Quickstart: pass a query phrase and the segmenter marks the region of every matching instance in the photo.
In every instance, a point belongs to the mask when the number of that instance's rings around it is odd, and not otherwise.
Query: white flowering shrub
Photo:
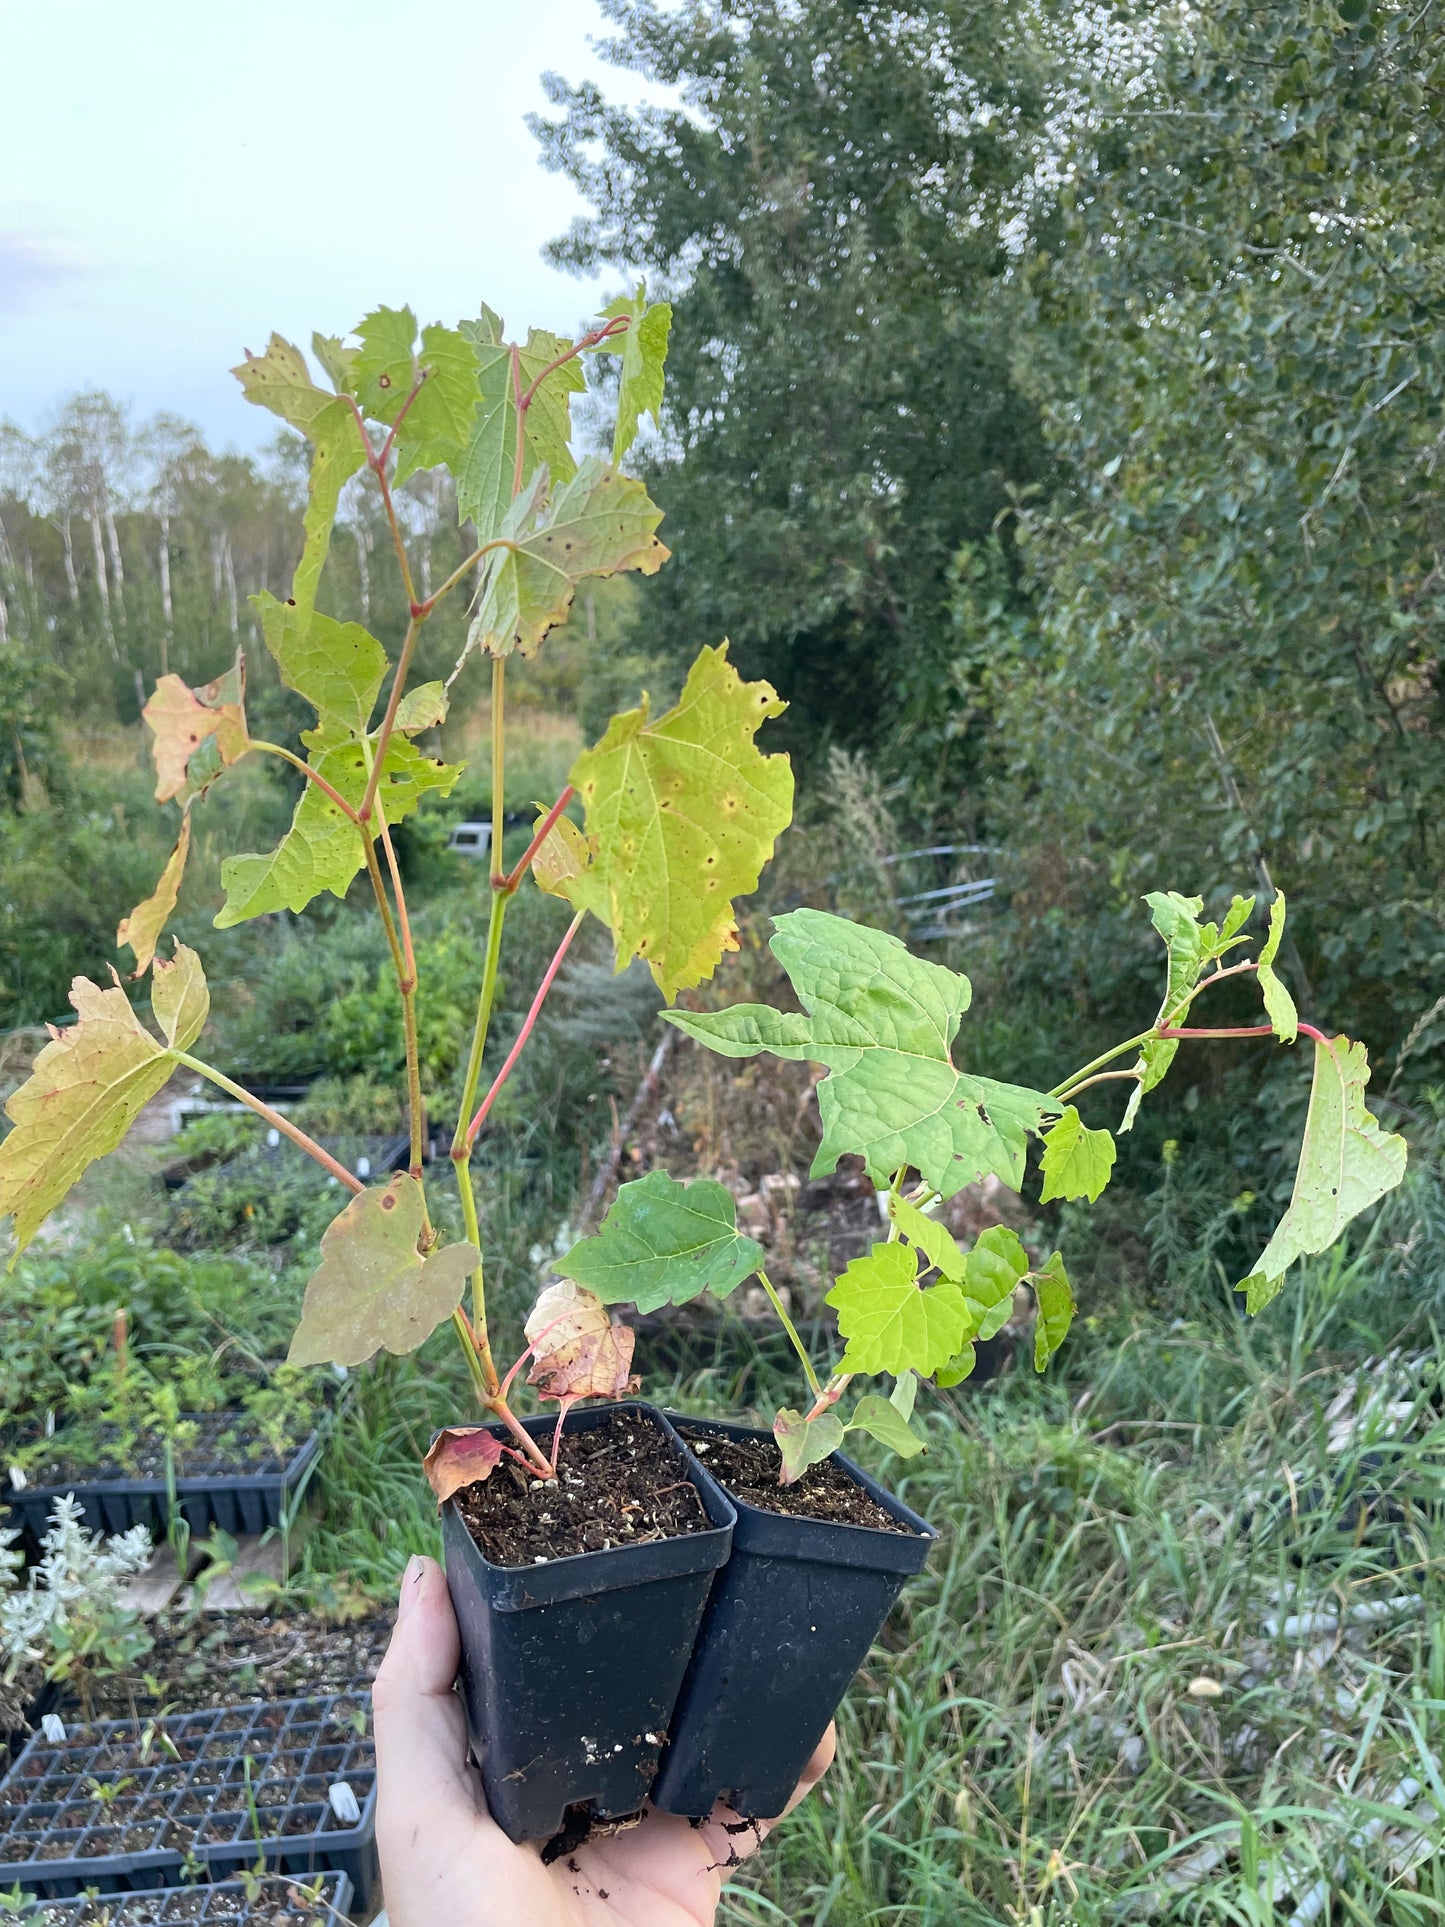
[[[144,1526],[107,1540],[84,1527],[82,1506],[68,1494],[56,1500],[42,1545],[42,1558],[23,1588],[16,1583],[20,1556],[11,1549],[18,1533],[0,1532],[0,1656],[11,1679],[26,1662],[42,1663],[52,1678],[65,1678],[87,1667],[95,1671],[116,1671],[150,1647],[136,1614],[121,1605],[123,1583],[147,1566],[154,1548]]]

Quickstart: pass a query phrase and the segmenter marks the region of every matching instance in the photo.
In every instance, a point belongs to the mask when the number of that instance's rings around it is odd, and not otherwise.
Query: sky
[[[275,418],[245,403],[227,370],[275,330],[305,345],[313,330],[344,335],[376,304],[412,305],[422,323],[474,314],[483,298],[516,330],[534,324],[569,330],[587,315],[599,286],[545,266],[539,249],[584,208],[569,183],[544,170],[523,116],[546,107],[541,72],[604,80],[610,98],[638,100],[642,84],[605,64],[588,43],[611,33],[594,0],[253,0],[234,7],[209,0],[0,0],[0,412],[34,432],[66,394],[103,386],[143,417],[164,408],[198,422],[214,445],[254,450],[274,435]]]

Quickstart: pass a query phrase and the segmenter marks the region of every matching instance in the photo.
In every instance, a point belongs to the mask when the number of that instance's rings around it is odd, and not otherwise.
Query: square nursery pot
[[[259,1534],[278,1526],[314,1470],[321,1448],[321,1432],[313,1432],[293,1449],[285,1466],[273,1461],[262,1471],[244,1471],[218,1447],[221,1434],[236,1427],[242,1415],[232,1412],[182,1415],[200,1434],[174,1478],[175,1504],[194,1534],[203,1538],[215,1527],[235,1537]],[[167,1532],[171,1510],[166,1477],[132,1477],[100,1465],[60,1484],[22,1488],[5,1494],[12,1513],[10,1524],[23,1526],[36,1542],[45,1534],[54,1500],[70,1493],[80,1502],[88,1529],[115,1535],[142,1524],[156,1536]]]
[[[71,1724],[63,1741],[33,1736],[0,1782],[0,1869],[6,1883],[48,1899],[71,1899],[92,1890],[111,1896],[232,1878],[263,1859],[268,1870],[307,1879],[328,1871],[346,1875],[360,1912],[369,1907],[375,1883],[375,1768],[366,1697],[325,1696],[245,1705],[162,1717]],[[331,1789],[348,1786],[354,1806]]]
[[[17,1916],[23,1927],[170,1927],[199,1922],[211,1927],[272,1927],[281,1920],[295,1927],[334,1927],[350,1918],[353,1902],[351,1883],[344,1874],[329,1872],[298,1882],[293,1900],[285,1876],[269,1876],[255,1901],[250,1900],[245,1882],[231,1881],[212,1885],[154,1889],[118,1897],[40,1901]]]
[[[713,1480],[700,1473],[666,1418],[649,1404],[629,1403],[574,1412],[567,1428],[580,1434],[620,1414],[660,1429],[677,1459],[679,1473],[696,1487],[712,1529],[670,1539],[557,1558],[543,1565],[503,1568],[486,1559],[451,1501],[442,1508],[448,1582],[462,1637],[462,1683],[472,1743],[493,1817],[514,1842],[559,1837],[566,1822],[625,1817],[637,1812],[647,1798],[710,1587],[728,1556],[735,1510]],[[524,1422],[535,1437],[548,1440],[556,1422],[546,1416]]]
[[[770,1818],[783,1811],[814,1749],[908,1578],[922,1569],[937,1532],[840,1453],[831,1460],[909,1532],[901,1533],[795,1517],[764,1510],[726,1492],[737,1513],[731,1557],[708,1602],[651,1799],[661,1810],[700,1819],[721,1799],[744,1818]],[[740,1425],[678,1418],[690,1432],[771,1442],[772,1433]],[[715,1483],[704,1462],[693,1458],[703,1481]]]

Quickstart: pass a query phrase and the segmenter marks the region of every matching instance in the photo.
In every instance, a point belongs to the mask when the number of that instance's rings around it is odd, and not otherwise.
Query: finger
[[[478,1780],[467,1768],[465,1717],[453,1689],[460,1656],[459,1636],[443,1572],[434,1560],[413,1558],[403,1578],[397,1620],[387,1652],[372,1688],[378,1775],[378,1831],[405,1850],[415,1825],[436,1823],[440,1810],[471,1819],[485,1809]]]

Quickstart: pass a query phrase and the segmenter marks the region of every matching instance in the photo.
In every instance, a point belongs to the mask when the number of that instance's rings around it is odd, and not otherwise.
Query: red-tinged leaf
[[[825,1460],[841,1447],[845,1433],[844,1423],[835,1411],[827,1411],[810,1420],[795,1410],[785,1408],[776,1415],[773,1430],[783,1461],[780,1484],[794,1483],[814,1464]]]
[[[239,648],[234,666],[222,676],[200,689],[190,689],[178,675],[162,676],[142,713],[154,734],[153,755],[157,772],[156,801],[167,801],[179,795],[187,786],[188,766],[193,755],[213,736],[222,767],[228,766],[246,752],[249,739],[244,711],[245,657]]]
[[[544,1397],[571,1400],[589,1397],[621,1398],[636,1390],[640,1382],[630,1374],[636,1335],[630,1328],[612,1325],[607,1310],[598,1297],[566,1280],[542,1292],[524,1328],[536,1359],[528,1380]]]
[[[190,843],[191,829],[190,815],[188,810],[183,818],[177,845],[169,858],[153,893],[120,922],[117,932],[117,947],[131,947],[136,959],[135,979],[142,976],[151,963],[166,923],[176,907]]]
[[[424,1459],[423,1469],[440,1505],[461,1489],[486,1481],[502,1458],[503,1446],[493,1433],[483,1428],[447,1428],[440,1432]]]

